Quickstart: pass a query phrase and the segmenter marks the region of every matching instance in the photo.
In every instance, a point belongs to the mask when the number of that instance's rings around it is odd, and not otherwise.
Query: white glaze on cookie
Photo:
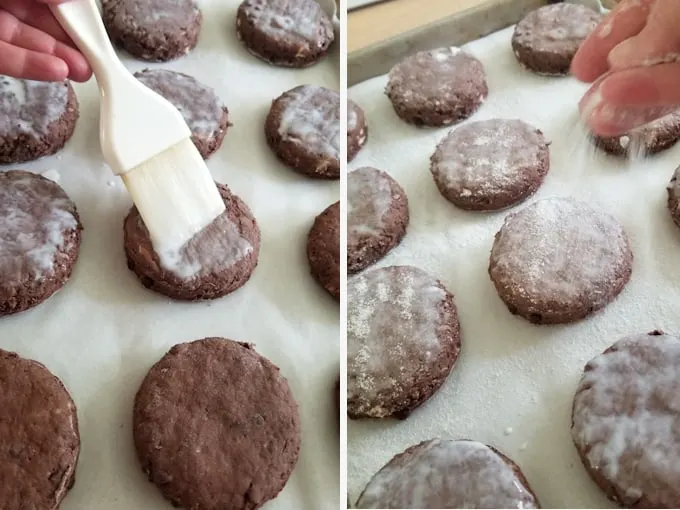
[[[150,31],[159,29],[164,30],[170,29],[175,31],[179,28],[191,26],[200,15],[200,11],[196,2],[192,0],[103,0],[103,4],[110,3],[116,3],[117,15],[125,16],[126,22],[132,28],[142,28]]]
[[[315,0],[246,0],[244,4],[248,17],[259,31],[268,35],[273,38],[292,38],[296,40],[303,40],[313,43],[319,39],[319,32],[322,27],[321,18],[328,18]],[[333,37],[332,26],[328,23],[326,38]]]
[[[0,76],[0,138],[12,135],[24,134],[38,138],[46,135],[49,130],[50,125],[59,120],[66,112],[69,91],[67,82],[43,82],[17,79],[5,76]]]
[[[486,445],[475,441],[459,441],[436,439],[416,445],[392,460],[371,479],[357,504],[358,508],[428,509],[441,508],[516,508],[521,509],[538,508],[538,502],[506,461]]]
[[[592,471],[603,477],[614,488],[614,495],[624,507],[631,508],[644,497],[643,508],[676,508],[680,500],[680,367],[680,339],[663,333],[627,336],[587,364],[574,399],[572,435],[575,444]]]
[[[24,282],[45,278],[54,273],[58,252],[64,252],[69,250],[73,241],[68,234],[79,228],[74,204],[57,184],[45,178],[23,172],[11,172],[3,175],[0,187],[0,260],[0,286],[11,289]]]
[[[347,180],[347,222],[348,238],[364,235],[372,236],[379,235],[384,227],[384,216],[388,212],[393,201],[392,189],[391,185],[392,179],[385,172],[369,167],[365,167],[349,172]]]

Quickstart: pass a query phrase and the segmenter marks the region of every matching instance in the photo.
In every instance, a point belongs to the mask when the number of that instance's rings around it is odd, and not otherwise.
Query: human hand
[[[47,4],[58,3],[64,0],[0,0],[0,74],[19,78],[46,81],[60,81],[68,78],[75,81],[83,82],[88,80],[92,73],[87,60],[75,47],[72,41],[54,17]]]
[[[581,81],[594,83],[579,104],[583,119],[594,132],[602,136],[620,135],[678,109],[680,104],[680,0],[622,0],[583,43],[572,62],[572,72]]]

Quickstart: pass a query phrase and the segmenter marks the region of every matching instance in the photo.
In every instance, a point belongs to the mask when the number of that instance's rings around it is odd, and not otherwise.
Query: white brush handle
[[[64,29],[87,58],[93,70],[101,94],[100,141],[104,157],[115,173],[122,174],[133,169],[172,146],[190,137],[191,133],[179,112],[167,101],[140,83],[119,60],[106,32],[95,0],[67,0],[66,2],[49,6]]]

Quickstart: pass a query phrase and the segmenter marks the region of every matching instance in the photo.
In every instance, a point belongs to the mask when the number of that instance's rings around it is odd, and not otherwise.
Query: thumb
[[[608,59],[611,70],[619,70],[628,68],[653,65],[665,62],[672,62],[680,60],[680,33],[677,29],[680,25],[680,3],[676,0],[657,0],[650,9],[646,25],[638,35],[625,40],[616,46],[609,54]]]

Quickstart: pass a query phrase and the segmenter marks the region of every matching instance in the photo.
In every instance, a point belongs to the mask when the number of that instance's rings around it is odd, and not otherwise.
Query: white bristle
[[[169,148],[135,168],[122,175],[125,184],[147,228],[156,251],[177,250],[225,211],[225,206],[214,181],[203,159],[191,140],[187,139]]]

